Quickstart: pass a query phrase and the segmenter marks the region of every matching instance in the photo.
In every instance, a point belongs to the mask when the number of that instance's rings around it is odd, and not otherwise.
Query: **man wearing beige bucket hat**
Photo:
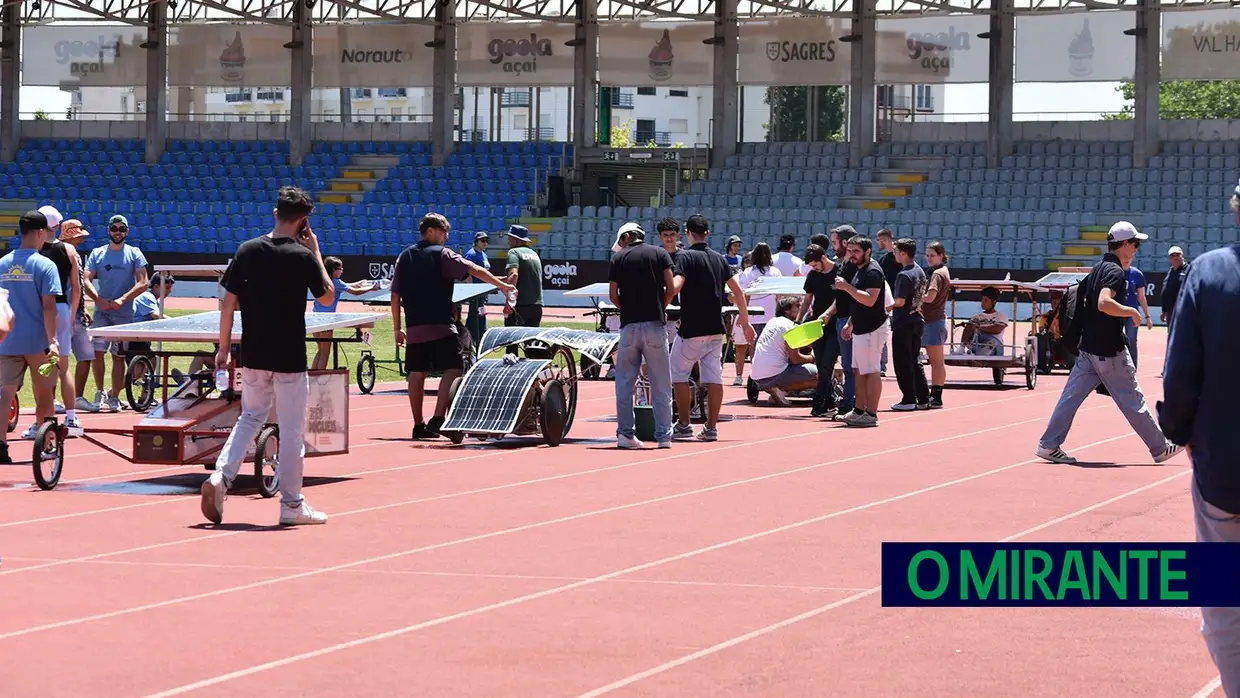
[[[58,296],[58,343],[61,348],[59,375],[62,402],[57,404],[56,411],[65,413],[65,425],[76,435],[81,429],[75,410],[90,408],[81,397],[94,355],[86,330],[84,305],[87,297],[93,297],[93,289],[85,279],[84,264],[76,248],[89,234],[78,219],[69,219],[60,224],[58,240],[46,242],[41,253],[55,261],[62,278],[63,301]],[[77,361],[76,373],[81,379],[73,380],[68,369],[70,352]]]

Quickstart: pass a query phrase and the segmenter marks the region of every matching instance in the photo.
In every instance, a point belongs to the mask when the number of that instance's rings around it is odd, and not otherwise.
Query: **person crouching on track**
[[[279,436],[277,475],[281,494],[279,525],[326,524],[328,516],[312,508],[302,496],[305,433],[309,396],[305,314],[307,293],[325,304],[333,300],[332,282],[322,262],[318,240],[308,221],[315,206],[308,192],[288,185],[279,189],[272,232],[241,243],[220,282],[226,291],[220,316],[219,343],[214,365],[220,370],[233,366],[231,347],[234,310],[240,309],[242,323],[241,352],[237,366],[242,369],[241,413],[216,461],[215,469],[201,488],[201,512],[210,522],[221,524],[225,497],[258,433],[275,407]]]
[[[6,291],[14,316],[13,328],[0,343],[0,404],[9,405],[23,384],[26,371],[30,369],[36,406],[35,420],[22,435],[22,439],[33,439],[40,425],[54,415],[55,372],[45,377],[37,369],[58,357],[56,296],[62,292],[56,265],[38,252],[49,233],[47,217],[36,211],[29,211],[19,219],[21,246],[0,259],[0,287]],[[7,429],[0,429],[0,464],[10,464],[7,441]]]
[[[766,391],[772,404],[781,407],[792,406],[786,397],[786,393],[815,389],[818,384],[818,373],[814,353],[810,349],[802,350],[793,349],[785,342],[784,335],[796,326],[794,318],[799,317],[801,299],[791,296],[779,296],[775,305],[775,317],[766,323],[761,334],[754,343],[754,352],[751,376],[760,390]]]
[[[411,413],[414,421],[411,437],[416,440],[437,438],[449,408],[449,388],[454,380],[462,374],[464,368],[457,310],[452,300],[455,283],[472,276],[495,286],[506,294],[516,288],[496,277],[487,269],[467,261],[445,245],[451,226],[445,217],[436,213],[427,213],[420,222],[421,241],[405,249],[398,257],[392,279],[390,307],[397,346],[406,346],[405,367]],[[442,371],[433,418],[424,422],[423,404],[425,381],[431,371]]]
[[[750,345],[756,340],[742,290],[725,257],[707,246],[709,224],[705,216],[695,215],[687,219],[685,227],[692,246],[679,252],[674,258],[674,291],[680,296],[681,320],[672,345],[670,362],[673,386],[680,422],[673,428],[673,438],[689,438],[693,435],[689,420],[691,398],[689,380],[694,365],[699,366],[699,381],[706,386],[707,400],[704,410],[706,425],[696,438],[703,441],[717,441],[717,424],[723,397],[723,355],[726,333],[722,315],[726,289],[730,287],[737,301],[739,314],[738,321]]]

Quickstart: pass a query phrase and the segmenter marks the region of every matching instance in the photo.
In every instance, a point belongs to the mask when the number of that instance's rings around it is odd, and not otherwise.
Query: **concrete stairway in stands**
[[[355,155],[350,157],[350,163],[342,168],[338,177],[329,180],[328,190],[319,192],[316,199],[321,203],[342,204],[360,203],[367,193],[374,190],[378,181],[386,177],[390,169],[399,165],[400,160],[399,156],[366,155]]]
[[[839,198],[839,208],[854,209],[873,209],[877,210],[892,209],[896,208],[896,201],[911,194],[914,186],[929,180],[930,171],[944,166],[945,158],[930,156],[893,156],[888,158],[888,168],[874,171],[874,181],[855,185],[857,196]]]

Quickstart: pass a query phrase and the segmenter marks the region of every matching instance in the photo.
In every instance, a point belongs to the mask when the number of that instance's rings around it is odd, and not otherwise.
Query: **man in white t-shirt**
[[[808,272],[808,268],[802,259],[796,256],[792,251],[795,245],[795,237],[791,234],[783,234],[780,238],[778,252],[774,255],[772,260],[773,264],[784,277],[805,276]]]
[[[782,407],[791,406],[785,393],[812,389],[817,386],[818,375],[814,356],[811,350],[799,350],[790,348],[784,338],[785,333],[797,326],[793,319],[799,315],[801,299],[791,296],[780,296],[776,304],[775,317],[766,323],[764,330],[755,343],[751,376],[760,389],[766,391],[772,404]]]

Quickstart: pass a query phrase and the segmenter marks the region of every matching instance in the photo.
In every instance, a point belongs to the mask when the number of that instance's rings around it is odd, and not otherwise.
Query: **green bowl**
[[[797,326],[785,333],[784,339],[788,346],[794,349],[800,349],[811,345],[824,336],[824,328],[823,323],[819,320],[814,320]]]

